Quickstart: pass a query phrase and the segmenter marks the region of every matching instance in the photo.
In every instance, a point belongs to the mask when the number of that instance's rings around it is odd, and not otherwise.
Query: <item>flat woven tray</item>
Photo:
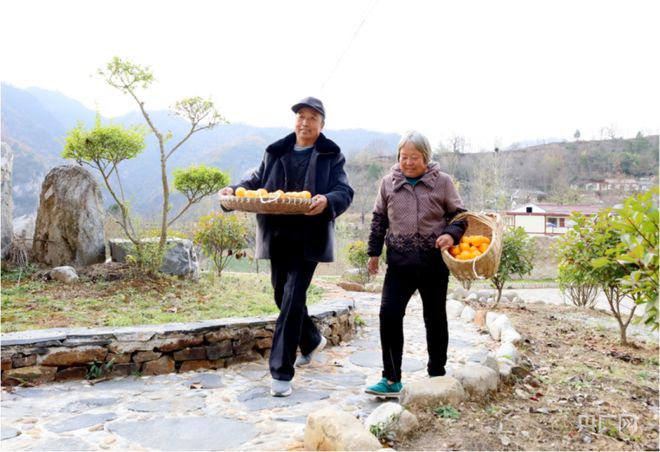
[[[285,214],[293,215],[306,213],[309,209],[312,202],[311,199],[293,198],[256,198],[229,196],[220,196],[220,204],[227,209],[264,214]]]
[[[467,260],[462,260],[456,259],[446,250],[442,251],[442,257],[454,277],[459,280],[466,280],[485,279],[490,278],[496,274],[499,267],[502,249],[503,224],[499,215],[494,213],[481,213],[463,212],[455,217],[451,222],[463,219],[467,219],[468,225],[464,235],[482,235],[488,237],[491,241],[489,246],[483,254],[473,259]]]

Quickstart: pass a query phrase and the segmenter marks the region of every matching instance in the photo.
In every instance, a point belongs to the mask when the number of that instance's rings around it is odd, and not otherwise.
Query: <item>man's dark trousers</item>
[[[287,240],[275,238],[271,246],[271,280],[274,290],[275,301],[280,311],[276,324],[269,361],[271,374],[274,379],[288,381],[292,379],[295,373],[294,366],[298,345],[302,354],[308,354],[320,343],[321,335],[309,316],[306,305],[307,290],[311,282],[317,263],[305,259],[301,241],[291,239]]]

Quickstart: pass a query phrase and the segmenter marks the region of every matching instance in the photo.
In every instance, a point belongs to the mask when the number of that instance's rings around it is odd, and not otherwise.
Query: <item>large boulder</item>
[[[0,210],[1,214],[1,235],[0,256],[1,260],[6,258],[12,240],[13,232],[13,222],[12,180],[13,158],[13,153],[11,149],[4,141],[0,146],[1,150],[0,163],[1,161],[1,189],[0,196],[1,206]]]
[[[53,266],[71,265],[77,268],[105,261],[104,220],[104,213],[101,190],[91,174],[84,168],[74,165],[63,165],[52,169],[46,176],[42,186],[32,248],[33,260]]]
[[[193,279],[199,278],[199,263],[196,251],[192,241],[188,239],[174,238],[168,238],[166,244],[166,250],[160,270],[163,273],[174,275],[183,276]],[[129,240],[123,239],[111,239],[109,242],[110,255],[113,262],[126,262],[127,258],[134,246]],[[149,238],[142,241],[155,246],[159,243],[159,238]]]

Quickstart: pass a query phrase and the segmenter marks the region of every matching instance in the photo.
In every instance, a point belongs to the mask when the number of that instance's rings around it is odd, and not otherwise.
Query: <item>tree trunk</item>
[[[164,149],[164,143],[162,137],[158,135],[161,158],[161,176],[163,192],[162,218],[161,221],[161,232],[158,253],[158,257],[161,258],[164,254],[167,237],[167,229],[168,227],[167,220],[169,209],[169,190],[166,165],[167,159]]]

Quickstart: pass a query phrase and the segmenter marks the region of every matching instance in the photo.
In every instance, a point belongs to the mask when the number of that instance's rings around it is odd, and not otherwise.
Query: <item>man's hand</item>
[[[233,194],[234,192],[232,187],[227,186],[219,190],[218,195],[219,196],[228,196]]]
[[[320,214],[327,207],[328,203],[327,198],[323,195],[316,195],[310,199],[312,199],[312,203],[309,210],[304,214],[309,216],[316,215]]]
[[[453,246],[454,242],[454,240],[452,236],[448,234],[443,234],[437,238],[435,243],[435,247],[441,249],[439,250],[444,250],[449,248],[449,247]]]

